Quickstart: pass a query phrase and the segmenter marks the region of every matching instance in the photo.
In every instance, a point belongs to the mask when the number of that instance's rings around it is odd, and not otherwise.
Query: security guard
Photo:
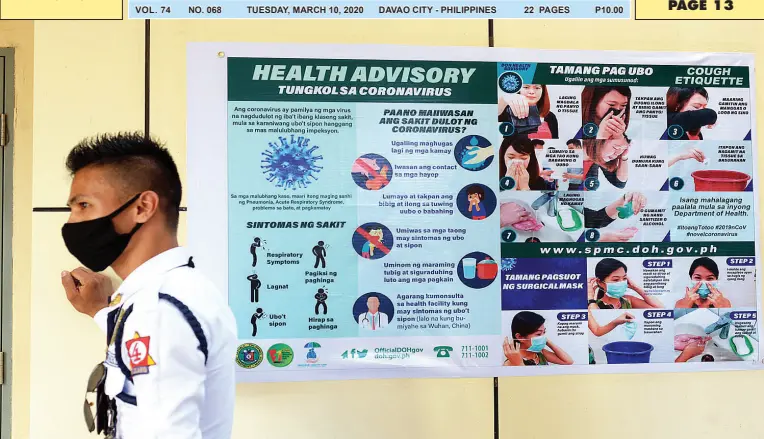
[[[62,282],[68,298],[75,309],[94,318],[107,335],[106,360],[95,368],[88,390],[99,393],[95,417],[98,422],[98,432],[105,431],[107,437],[126,439],[229,439],[231,435],[235,390],[233,354],[237,340],[235,320],[222,295],[195,267],[191,254],[177,243],[178,214],[182,189],[176,165],[167,150],[154,141],[138,133],[101,136],[84,140],[71,151],[66,166],[73,176],[69,205],[71,213],[62,233],[67,249],[85,266],[62,273]],[[108,278],[98,273],[109,267],[124,281],[115,293]],[[95,426],[86,402],[85,416],[91,433]]]

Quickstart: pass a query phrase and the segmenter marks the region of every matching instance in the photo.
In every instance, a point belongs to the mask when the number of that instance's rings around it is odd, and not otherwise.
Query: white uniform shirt
[[[128,276],[113,297],[113,305],[96,314],[95,320],[107,334],[121,310],[127,312],[119,348],[122,361],[133,380],[126,378],[118,363],[114,344],[109,346],[106,362],[107,372],[105,391],[117,404],[117,439],[231,439],[235,395],[235,366],[233,360],[237,342],[235,319],[222,294],[198,270],[187,265],[191,256],[185,248],[175,248],[152,258]]]

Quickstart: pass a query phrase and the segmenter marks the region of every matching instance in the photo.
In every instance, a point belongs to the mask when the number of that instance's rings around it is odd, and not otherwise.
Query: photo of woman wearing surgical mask
[[[551,180],[552,170],[541,170],[536,154],[534,146],[529,138],[523,135],[518,135],[504,138],[500,147],[500,153],[499,155],[501,159],[499,164],[500,178],[510,177],[514,180],[514,185],[512,189],[521,191],[536,190],[543,190],[547,189],[546,182]]]
[[[703,136],[700,130],[704,127],[711,129],[717,123],[717,113],[712,109],[707,108],[709,96],[705,88],[701,87],[672,87],[668,89],[666,96],[667,112],[667,129],[674,125],[680,125],[685,133],[680,137],[673,138],[676,140],[703,140]]]
[[[513,319],[511,324],[512,340],[505,336],[503,347],[505,357],[504,366],[530,366],[556,364],[561,365],[573,365],[573,359],[562,349],[546,337],[545,318],[537,313],[526,311],[520,311]]]
[[[588,307],[595,305],[600,309],[624,309],[647,308],[662,308],[663,304],[658,300],[647,295],[643,289],[629,278],[627,274],[628,267],[621,261],[611,258],[603,258],[595,267],[595,277],[589,278],[588,283]],[[639,296],[627,295],[629,289]]]
[[[546,85],[534,84],[524,84],[517,94],[505,94],[499,97],[498,106],[498,122],[518,122],[516,129],[528,129],[524,132],[529,138],[550,139],[558,139],[558,122],[556,116],[550,111],[551,105]],[[511,120],[513,115],[517,121]]]
[[[706,257],[702,257],[694,260],[689,269],[689,275],[690,279],[685,289],[685,296],[675,303],[675,308],[732,308],[731,303],[724,295],[718,286],[719,270],[718,265],[711,259]]]
[[[623,189],[628,181],[629,175],[629,151],[632,141],[625,135],[622,139],[599,140],[591,139],[583,141],[583,148],[585,152],[583,174],[563,173],[563,178],[581,181],[577,188],[568,190],[586,190],[583,181],[592,177],[601,183],[606,182],[618,189]]]
[[[581,94],[582,110],[582,126],[592,123],[598,127],[596,139],[620,139],[624,137],[629,124],[630,112],[629,106],[631,95],[630,87],[618,86],[585,86]]]

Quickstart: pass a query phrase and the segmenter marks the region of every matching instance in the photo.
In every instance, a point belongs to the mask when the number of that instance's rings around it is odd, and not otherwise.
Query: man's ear
[[[140,196],[136,204],[138,211],[136,218],[137,223],[146,223],[156,214],[159,209],[160,200],[158,195],[153,191],[145,191]]]

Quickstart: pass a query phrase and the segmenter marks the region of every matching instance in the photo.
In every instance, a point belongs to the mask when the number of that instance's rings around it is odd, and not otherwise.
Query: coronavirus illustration
[[[501,267],[502,271],[509,271],[513,270],[516,265],[517,261],[516,258],[502,258],[501,261]]]
[[[504,92],[508,93],[513,94],[518,92],[522,86],[522,78],[517,73],[513,72],[506,72],[501,74],[499,78],[499,86]]]
[[[317,175],[323,168],[317,164],[324,158],[317,154],[318,146],[309,146],[310,139],[300,136],[295,139],[295,134],[289,139],[279,136],[280,143],[269,142],[269,149],[263,152],[262,168],[267,180],[279,188],[296,190],[300,188],[306,188],[313,180],[318,180]]]

